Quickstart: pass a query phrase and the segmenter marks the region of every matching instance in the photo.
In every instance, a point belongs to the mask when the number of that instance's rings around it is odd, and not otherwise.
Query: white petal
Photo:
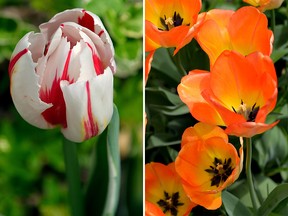
[[[61,88],[63,92],[64,98],[66,105],[66,110],[67,128],[62,128],[62,132],[66,138],[75,142],[80,142],[90,138],[101,133],[106,127],[110,121],[113,113],[113,75],[111,70],[108,67],[103,74],[92,79],[88,81],[80,82],[75,83],[70,85],[64,81],[61,82]],[[87,88],[87,84],[89,88],[89,94]],[[87,98],[90,93],[90,99]]]
[[[66,10],[62,12],[57,14],[53,17],[47,22],[40,25],[39,27],[41,31],[45,36],[47,40],[50,38],[61,24],[67,22],[73,22],[77,23],[78,22],[78,18],[83,16],[83,9],[77,8],[76,9],[68,10]]]
[[[39,77],[35,71],[35,65],[36,65],[33,61],[31,52],[29,50],[17,60],[11,69],[11,75],[10,79],[11,81],[10,88],[12,99],[17,110],[22,117],[29,123],[37,127],[42,128],[49,128],[50,126],[45,120],[41,114],[42,112],[51,107],[51,104],[48,104],[41,101],[39,97],[39,91],[40,87],[38,81],[39,83]],[[25,49],[29,49],[30,43],[33,44],[34,40],[38,41],[39,39],[37,35],[36,36],[32,33],[28,33],[22,38],[16,46],[15,50],[12,56],[15,56],[17,51],[19,52]]]
[[[41,78],[42,81],[40,85],[41,85],[41,91],[44,90],[42,91],[50,90],[55,80],[60,79],[62,75],[64,70],[65,64],[67,60],[70,49],[70,43],[66,41],[68,40],[65,38],[61,38],[60,42],[58,46],[53,53],[47,61],[46,65],[45,70],[43,73],[43,78]]]
[[[83,50],[79,56],[80,64],[81,66],[80,71],[80,75],[77,81],[78,82],[90,80],[96,76],[96,72],[94,67],[92,53],[90,48],[82,41],[81,42],[82,46],[84,47]]]

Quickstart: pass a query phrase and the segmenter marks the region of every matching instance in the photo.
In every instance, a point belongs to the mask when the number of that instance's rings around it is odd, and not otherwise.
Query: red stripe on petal
[[[99,37],[101,37],[101,36],[104,32],[104,30],[101,30],[98,34]]]
[[[66,80],[70,83],[73,83],[73,80],[69,80],[69,77],[68,70],[71,57],[72,50],[70,50],[66,59],[64,67],[61,78],[57,78],[57,74],[56,72],[55,77],[51,87],[51,89],[40,90],[40,96],[41,100],[47,103],[51,103],[54,105],[53,106],[43,112],[42,114],[46,121],[53,125],[59,125],[59,124],[64,128],[68,127],[67,126],[66,111],[66,106],[62,90],[61,89],[60,84],[61,80]]]
[[[12,74],[12,71],[17,61],[24,55],[29,51],[26,47],[25,49],[16,54],[11,60],[9,64],[8,70],[9,74],[10,78]]]
[[[84,122],[85,132],[86,132],[85,137],[85,139],[88,139],[92,137],[97,135],[99,131],[97,123],[95,122],[94,121],[92,110],[91,96],[90,91],[90,85],[88,81],[86,83],[87,101],[87,108],[88,120]]]
[[[70,49],[66,60],[65,63],[62,75],[61,80],[65,80],[69,81],[69,78],[68,69],[71,57],[72,51],[72,49]]]
[[[94,24],[94,20],[92,16],[88,14],[85,10],[82,10],[82,11],[84,14],[81,19],[79,16],[78,20],[78,24],[89,29],[94,32],[95,29]]]
[[[100,75],[104,73],[104,69],[101,61],[97,54],[95,52],[91,45],[88,43],[86,43],[91,50],[92,54],[93,62],[95,70],[97,75]]]

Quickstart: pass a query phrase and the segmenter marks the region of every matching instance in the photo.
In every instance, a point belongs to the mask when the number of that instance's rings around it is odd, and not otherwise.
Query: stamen
[[[211,179],[211,186],[214,186],[219,187],[220,183],[222,182],[224,183],[231,174],[234,169],[233,167],[232,169],[231,163],[232,161],[230,157],[227,161],[227,159],[224,160],[224,163],[222,163],[222,160],[215,157],[214,160],[213,165],[215,166],[210,166],[211,169],[205,169],[205,171],[214,176]]]
[[[248,107],[247,106],[243,101],[242,98],[239,106],[238,111],[236,111],[236,109],[232,106],[233,111],[236,113],[243,115],[244,117],[247,121],[248,122],[254,122],[258,113],[259,109],[259,106],[256,107],[256,103],[253,104],[252,108]]]
[[[160,27],[159,30],[169,31],[170,30],[175,27],[183,25],[182,24],[184,19],[182,18],[181,18],[180,14],[175,11],[172,17],[166,17],[166,15],[164,15],[164,20],[161,16],[160,18],[160,21],[163,28]]]
[[[171,215],[173,216],[177,216],[178,212],[178,206],[181,206],[185,204],[180,202],[179,201],[179,197],[180,199],[179,192],[172,193],[172,196],[170,196],[165,190],[164,193],[164,199],[160,199],[157,203],[163,210],[164,214],[165,213],[169,211],[170,211]]]

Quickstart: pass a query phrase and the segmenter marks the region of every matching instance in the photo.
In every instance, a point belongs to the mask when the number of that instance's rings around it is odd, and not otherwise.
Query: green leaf
[[[252,215],[251,211],[244,205],[243,204],[237,197],[227,191],[223,191],[222,194],[222,200],[225,208],[229,216],[244,216],[242,215],[248,216]]]
[[[274,50],[272,54],[271,53],[271,57],[274,63],[276,62],[284,56],[288,54],[288,48],[281,48],[283,49]]]
[[[263,170],[268,164],[269,163],[271,167],[272,164],[277,165],[279,165],[275,162],[280,162],[284,161],[288,153],[288,147],[287,138],[281,129],[277,126],[275,126],[275,127],[263,134],[263,135],[260,140],[255,141],[255,145],[254,146],[256,149],[255,153],[256,153],[254,158],[258,163]]]
[[[169,54],[169,50],[164,48],[160,48],[156,50],[152,63],[152,68],[154,68],[163,73],[164,76],[167,76],[177,83],[179,83],[182,77],[172,60],[171,62],[172,55]],[[152,74],[151,71],[150,74]]]
[[[288,183],[284,183],[286,184],[281,184],[276,187],[268,196],[258,211],[258,215],[261,216],[266,216],[270,214],[278,205],[280,202],[288,197],[288,192],[287,194],[288,188]]]
[[[99,136],[97,144],[95,145],[93,168],[86,190],[85,198],[86,210],[86,215],[114,215],[116,211],[117,206],[119,197],[120,183],[120,157],[118,141],[119,131],[119,117],[118,110],[114,104],[114,110],[112,118],[108,127],[103,133]]]

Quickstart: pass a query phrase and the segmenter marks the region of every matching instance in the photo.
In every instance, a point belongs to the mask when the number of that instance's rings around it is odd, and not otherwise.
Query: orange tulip
[[[275,9],[280,7],[284,0],[243,0],[243,2],[245,2],[256,7],[258,7],[259,10],[262,11],[268,10]]]
[[[171,163],[167,166],[160,163],[153,162],[145,165],[145,195],[146,205],[148,201],[160,208],[165,215],[169,216],[184,215],[184,216],[189,214],[191,210],[196,204],[192,203],[185,193],[182,186],[180,177],[178,175],[175,170],[175,162]],[[151,208],[152,205],[148,206],[148,210],[153,211],[157,211],[156,207]],[[148,212],[145,213],[149,216]]]
[[[268,22],[266,16],[257,9],[251,6],[241,7],[237,12],[230,10],[216,9],[209,11],[205,14],[205,20],[198,32],[195,38],[209,57],[211,66],[212,66],[220,54],[225,50],[235,50],[243,55],[247,55],[253,52],[258,51],[266,55],[270,55],[272,52],[272,43],[274,38],[272,31],[268,29]]]
[[[185,191],[192,201],[208,209],[216,209],[220,207],[222,203],[221,195],[221,191],[233,183],[239,176],[242,169],[243,157],[242,146],[239,151],[240,155],[239,157],[237,151],[232,144],[228,143],[228,137],[222,129],[216,126],[208,125],[204,123],[198,123],[193,127],[187,128],[183,134],[181,144],[183,144],[175,162],[175,166],[177,173],[181,176],[183,187]]]
[[[202,5],[201,0],[145,0],[145,51],[149,52],[156,49],[160,47],[176,47],[174,54],[176,54],[178,50],[190,42],[195,35],[197,27],[201,24],[201,20],[197,20],[199,11],[200,11]]]
[[[225,132],[231,135],[242,137],[250,137],[262,133],[271,128],[279,122],[265,124],[266,116],[274,109],[277,99],[277,78],[273,63],[269,56],[265,56],[259,52],[252,53],[245,57],[238,53],[233,51],[224,51],[216,61],[210,72],[198,70],[191,71],[188,75],[182,78],[181,82],[178,86],[178,93],[181,99],[189,108],[191,114],[198,120],[209,124],[226,126]]]

